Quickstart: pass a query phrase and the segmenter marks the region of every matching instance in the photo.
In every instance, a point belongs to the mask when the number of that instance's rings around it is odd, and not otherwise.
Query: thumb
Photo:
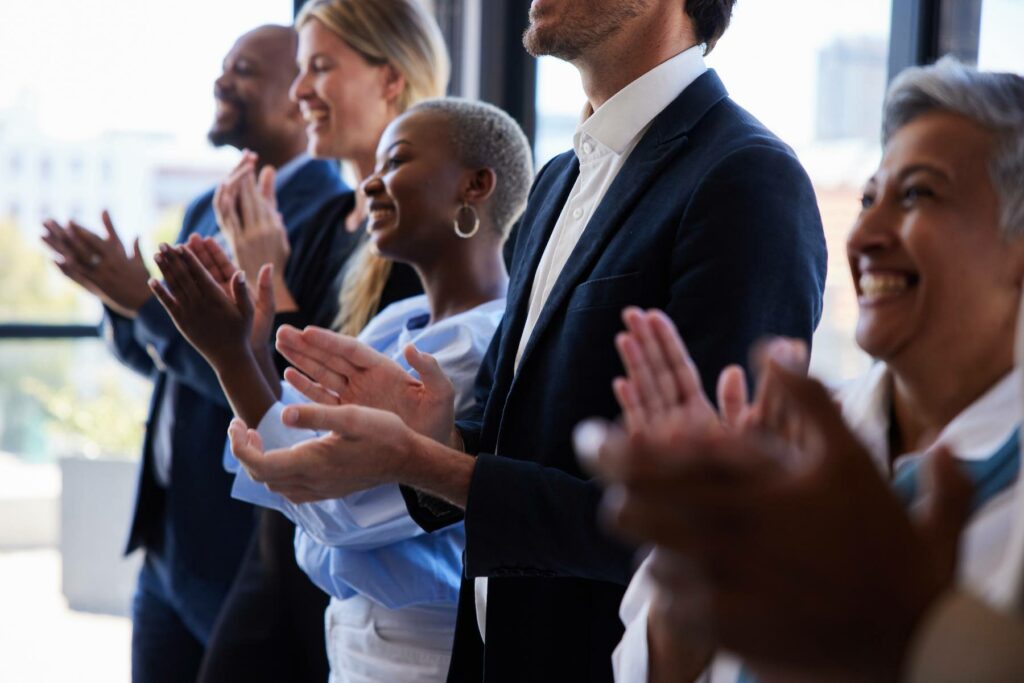
[[[231,289],[235,304],[238,309],[246,319],[250,319],[253,314],[253,304],[249,295],[244,271],[239,270],[233,275],[230,283]]]
[[[958,466],[952,453],[947,446],[940,446],[933,453],[919,474],[923,479],[921,489],[930,491],[925,508],[917,520],[917,525],[925,537],[935,557],[946,571],[952,572],[955,567],[960,537],[970,515],[973,496],[973,485],[968,475]]]
[[[144,261],[140,246],[140,238],[136,237],[133,241],[133,259],[139,263],[143,263]]]
[[[101,220],[107,234],[108,239],[116,244],[122,244],[113,224],[113,223],[108,210],[104,209],[101,214]]]
[[[404,350],[404,357],[409,364],[418,374],[425,387],[431,390],[435,390],[443,387],[447,388],[452,385],[437,361],[432,355],[420,352],[413,344],[408,344]]]
[[[732,428],[738,427],[748,406],[748,396],[745,373],[742,367],[738,365],[730,365],[723,370],[719,377],[717,388],[718,406],[724,422],[727,427]]]

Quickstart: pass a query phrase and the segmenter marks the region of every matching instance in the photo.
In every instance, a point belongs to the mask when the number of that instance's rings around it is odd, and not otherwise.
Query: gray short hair
[[[896,131],[921,115],[933,111],[943,111],[961,115],[994,133],[995,144],[990,166],[990,176],[1000,204],[1000,227],[1005,237],[1014,238],[1024,235],[1024,78],[1012,73],[983,72],[962,64],[952,57],[945,57],[932,66],[909,68],[899,74],[891,84],[885,102],[883,120],[883,144],[887,144]]]
[[[468,168],[490,168],[495,172],[496,184],[491,200],[490,216],[496,229],[505,236],[525,207],[528,193],[533,179],[532,153],[528,140],[519,125],[504,111],[487,103],[452,97],[424,100],[409,109],[407,115],[420,111],[436,112],[447,119],[453,150],[459,162]]]

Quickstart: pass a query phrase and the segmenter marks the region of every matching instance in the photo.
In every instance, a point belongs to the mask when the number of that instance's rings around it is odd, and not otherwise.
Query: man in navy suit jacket
[[[596,520],[600,491],[577,467],[570,437],[575,424],[592,416],[614,419],[619,413],[610,383],[623,372],[614,344],[625,305],[665,309],[687,341],[710,396],[722,367],[745,363],[751,346],[761,336],[775,334],[810,340],[821,313],[827,253],[812,185],[791,150],[730,99],[717,75],[704,67],[701,44],[712,45],[728,24],[733,0],[653,0],[625,3],[614,0],[551,0],[533,4],[525,41],[530,51],[563,57],[579,67],[593,114],[578,129],[574,151],[555,158],[539,174],[515,236],[506,315],[478,376],[478,419],[456,424],[422,400],[422,391],[364,402],[394,407],[407,428],[380,412],[356,407],[301,406],[297,425],[340,431],[334,446],[271,454],[246,465],[272,488],[300,498],[336,496],[374,483],[402,482],[409,512],[428,532],[465,516],[465,574],[449,681],[604,681],[612,679],[610,656],[623,631],[616,613],[631,572],[632,550],[607,536]],[[427,393],[439,385],[426,374]]]
[[[135,511],[126,552],[144,547],[145,559],[133,605],[133,681],[194,681],[215,620],[252,536],[254,517],[251,507],[230,497],[232,478],[222,468],[222,453],[232,413],[213,370],[179,333],[170,317],[149,290],[147,272],[136,247],[135,258],[104,249],[78,256],[78,272],[69,274],[104,301],[106,312],[104,330],[118,359],[154,382],[145,438]],[[345,188],[334,165],[305,156],[306,134],[298,107],[288,99],[288,89],[295,76],[296,35],[290,27],[265,26],[243,35],[225,58],[222,75],[215,81],[216,118],[209,135],[211,143],[256,151],[261,163],[277,167],[276,200],[291,242],[318,225],[311,220],[323,204]],[[214,236],[218,233],[210,189],[187,207],[178,241],[183,242],[191,235]],[[118,239],[107,216],[108,244]],[[89,237],[73,225],[66,236]],[[78,248],[89,249],[88,240]]]

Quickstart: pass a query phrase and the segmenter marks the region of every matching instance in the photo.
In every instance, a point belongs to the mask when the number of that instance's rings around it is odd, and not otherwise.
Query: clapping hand
[[[278,210],[275,192],[276,171],[267,165],[256,175],[257,156],[247,150],[239,163],[226,180],[219,185],[215,193],[213,203],[218,224],[232,248],[237,265],[253,279],[263,265],[269,263],[274,266],[273,285],[281,310],[295,310],[297,306],[284,281],[285,266],[290,254],[290,247],[284,222]]]
[[[154,258],[166,281],[150,280],[149,286],[170,315],[185,338],[216,368],[248,352],[254,309],[246,284],[244,272],[235,272],[227,283],[219,283],[203,265],[194,253],[184,246],[173,247],[163,244]],[[258,275],[265,285],[270,273],[265,269]]]
[[[65,227],[50,218],[43,222],[45,232],[41,239],[59,256],[54,262],[64,275],[97,297],[114,312],[126,317],[134,317],[139,308],[150,298],[150,292],[147,286],[149,275],[141,254],[138,237],[134,240],[132,254],[127,253],[115,229],[108,212],[104,211],[101,216],[107,237],[100,237],[71,220]]]
[[[396,413],[412,430],[445,444],[452,443],[454,428],[454,388],[432,356],[421,353],[410,344],[404,351],[405,359],[420,376],[418,380],[397,363],[354,338],[316,327],[308,327],[302,332],[288,325],[278,330],[277,350],[299,370],[289,368],[285,373],[286,380],[313,401],[329,405],[359,405]]]
[[[401,481],[412,433],[399,417],[390,412],[358,406],[327,406],[314,403],[286,407],[281,418],[289,426],[325,431],[325,435],[285,448],[264,453],[259,435],[238,419],[234,420],[228,430],[233,453],[253,479],[296,503],[335,498],[386,483]]]
[[[634,444],[616,432],[602,443],[594,466],[612,489],[606,499],[607,516],[623,534],[659,545],[650,567],[660,591],[671,596],[671,617],[677,630],[699,639],[712,637],[762,672],[792,671],[822,678],[853,671],[877,678],[897,672],[911,632],[929,604],[952,579],[957,542],[969,509],[970,485],[944,448],[931,454],[933,494],[921,516],[912,520],[881,478],[869,455],[848,428],[824,387],[775,363],[767,364],[765,399],[773,405],[771,423],[787,425],[785,439],[768,428],[698,435],[669,444]]]

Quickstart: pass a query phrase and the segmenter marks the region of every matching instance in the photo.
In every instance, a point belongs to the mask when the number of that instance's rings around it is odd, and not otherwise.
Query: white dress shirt
[[[969,461],[984,459],[996,452],[1018,426],[1024,413],[1024,399],[1020,390],[1024,374],[1019,368],[1006,375],[947,424],[937,441],[949,446],[958,459]],[[838,388],[834,395],[841,405],[844,418],[863,443],[888,480],[925,455],[920,452],[908,453],[895,458],[890,476],[888,435],[890,414],[891,376],[884,364],[878,362],[862,377]],[[1015,514],[1014,487],[995,495],[973,514],[962,538],[958,571],[960,584],[976,595],[989,596],[997,586],[995,578],[999,575]],[[616,682],[643,682],[648,680],[647,618],[654,588],[645,562],[633,577],[619,611],[627,630],[612,656]],[[707,683],[736,683],[739,671],[738,661],[726,653],[718,655],[700,680]],[[958,602],[957,615],[969,611]],[[915,506],[928,496],[925,489]]]
[[[573,146],[580,163],[580,171],[543,252],[531,286],[528,312],[515,359],[516,370],[551,291],[600,203],[630,155],[654,119],[694,81],[706,71],[701,46],[695,46],[667,60],[630,83],[608,100],[579,125],[573,139]],[[475,582],[476,611],[481,637],[485,639],[487,578],[477,578]]]

